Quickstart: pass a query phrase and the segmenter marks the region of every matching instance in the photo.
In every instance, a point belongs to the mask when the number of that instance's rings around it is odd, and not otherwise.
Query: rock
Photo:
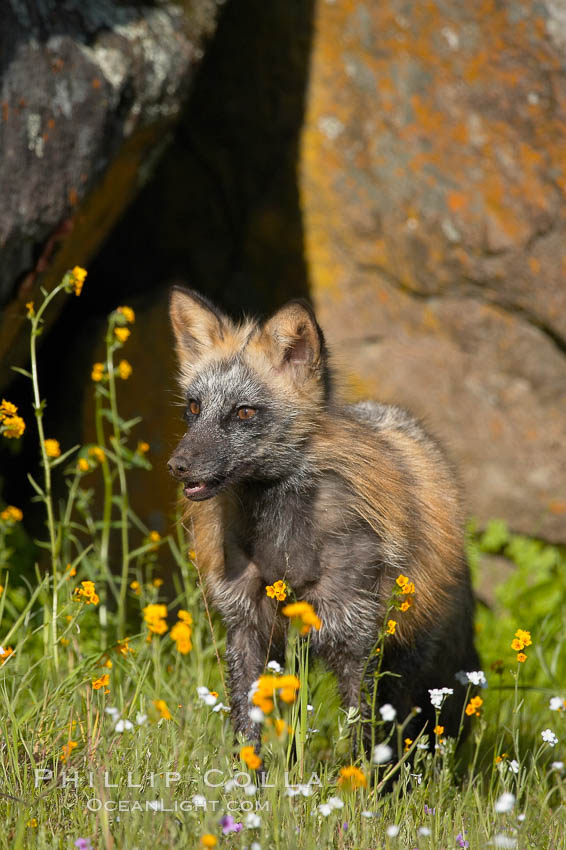
[[[25,317],[24,302],[33,297],[40,282],[49,289],[71,265],[86,265],[151,171],[157,157],[167,143],[203,51],[200,43],[215,25],[215,0],[197,0],[188,11],[175,4],[116,3],[103,0],[71,0],[63,5],[50,0],[10,0],[3,5],[0,54],[2,61],[0,72],[0,198],[0,304],[5,306],[0,324],[0,360],[9,349],[12,362],[25,359],[20,331]],[[0,383],[7,381],[4,371]]]
[[[471,512],[481,521],[502,516],[515,529],[564,541],[566,537],[566,456],[563,449],[566,437],[566,157],[566,20],[555,2],[492,2],[446,6],[436,0],[421,5],[388,0],[382,3],[324,2],[318,4],[299,170],[306,253],[313,299],[323,322],[354,377],[355,392],[405,404],[423,416],[450,447],[465,482]]]
[[[311,296],[342,370],[350,374],[350,393],[403,404],[422,416],[449,448],[462,477],[470,511],[481,523],[500,516],[515,530],[566,543],[566,204],[566,25],[557,2],[505,0],[475,4],[408,3],[398,0],[370,4],[352,0],[242,0],[227,4],[170,148],[91,266],[87,286],[59,326],[62,341],[42,353],[49,399],[61,384],[85,414],[72,420],[64,393],[49,405],[50,433],[61,435],[66,446],[90,436],[89,366],[99,355],[104,313],[121,303],[132,303],[139,318],[125,353],[135,370],[121,390],[125,415],[146,417],[139,434],[152,445],[152,486],[141,476],[131,500],[149,525],[165,530],[176,498],[164,464],[182,428],[175,407],[175,380],[166,315],[166,289],[174,279],[207,293],[233,313],[268,311],[294,295]],[[66,350],[82,355],[64,363]],[[5,480],[19,487],[15,470]],[[112,195],[113,177],[101,197]]]

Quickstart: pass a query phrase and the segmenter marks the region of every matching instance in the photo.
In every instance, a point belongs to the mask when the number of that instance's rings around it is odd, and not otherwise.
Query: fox
[[[208,600],[220,613],[226,627],[226,661],[233,731],[259,748],[261,726],[250,717],[249,693],[271,660],[283,665],[289,624],[276,600],[266,595],[266,587],[283,579],[298,599],[312,605],[322,625],[310,633],[310,649],[335,676],[344,707],[358,709],[363,720],[365,749],[371,740],[370,678],[376,668],[376,647],[398,577],[409,578],[415,589],[412,605],[403,613],[395,611],[395,627],[383,642],[378,693],[379,705],[390,704],[400,720],[411,716],[403,733],[413,741],[424,731],[432,742],[437,717],[428,691],[446,686],[454,692],[443,704],[439,719],[447,735],[458,736],[467,693],[459,672],[480,669],[474,642],[474,600],[466,555],[461,487],[443,449],[416,418],[401,407],[370,400],[348,404],[342,399],[322,329],[309,302],[301,299],[290,301],[268,318],[234,321],[205,296],[176,285],[170,291],[170,318],[175,340],[186,430],[167,464],[171,474],[183,487],[196,557]]]

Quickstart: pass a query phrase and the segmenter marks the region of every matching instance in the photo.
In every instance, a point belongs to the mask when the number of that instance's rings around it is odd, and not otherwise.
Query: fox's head
[[[180,367],[180,382],[184,401],[187,430],[168,463],[171,474],[184,484],[186,498],[197,501],[212,497],[226,486],[248,480],[262,481],[277,480],[290,475],[303,465],[306,446],[329,396],[330,380],[323,334],[309,305],[302,301],[291,301],[265,322],[247,321],[237,325],[200,294],[175,286],[171,291],[170,312]]]

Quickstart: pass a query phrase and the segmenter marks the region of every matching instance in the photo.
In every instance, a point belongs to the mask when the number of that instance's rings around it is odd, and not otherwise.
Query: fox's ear
[[[227,317],[202,295],[179,286],[174,286],[170,292],[169,314],[176,340],[177,352],[181,362],[187,359],[193,360],[201,355],[207,349],[212,347],[223,338],[225,331],[231,323]]]
[[[263,332],[270,340],[272,356],[278,368],[291,368],[299,376],[304,378],[319,374],[322,377],[326,369],[327,356],[323,333],[317,322],[313,311],[307,301],[297,300],[289,303],[276,312],[264,325]]]

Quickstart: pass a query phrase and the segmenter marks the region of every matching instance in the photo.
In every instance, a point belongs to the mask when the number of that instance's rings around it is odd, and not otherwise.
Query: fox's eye
[[[237,409],[237,415],[240,420],[248,420],[254,417],[257,413],[257,409],[251,407],[243,406]]]
[[[189,408],[190,412],[194,415],[199,415],[201,411],[201,407],[199,402],[195,400],[190,400],[189,403]]]

